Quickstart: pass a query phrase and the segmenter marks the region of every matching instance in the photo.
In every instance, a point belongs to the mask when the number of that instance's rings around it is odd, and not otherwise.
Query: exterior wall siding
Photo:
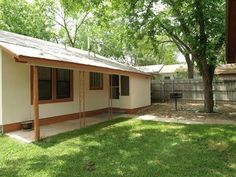
[[[16,63],[12,56],[8,54],[4,52],[3,51],[2,64],[2,110],[3,124],[13,123],[31,119],[30,112],[31,114],[30,103],[30,70],[30,66],[28,65]]]
[[[131,105],[131,109],[148,106],[151,105],[151,78],[141,77],[131,77],[130,80],[130,93],[131,99],[130,97]]]

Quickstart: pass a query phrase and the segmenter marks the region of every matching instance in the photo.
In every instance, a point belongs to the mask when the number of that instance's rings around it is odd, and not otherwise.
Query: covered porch
[[[71,131],[76,130],[82,128],[80,125],[80,119],[76,119],[74,120],[70,120],[52,124],[40,126],[40,132],[41,138],[44,138]],[[12,132],[5,134],[8,136],[16,139],[21,141],[25,143],[30,143],[35,141],[35,137],[34,130],[27,131],[25,130],[19,130],[17,131]],[[103,114],[101,114],[96,116],[86,117],[86,125],[85,127],[100,123],[109,120],[109,116],[111,116],[107,113]],[[116,119],[120,117],[124,118],[125,117],[130,117],[130,115],[118,113],[114,113],[113,116],[114,119]]]
[[[14,131],[19,133],[22,137],[26,136],[30,140],[37,141],[42,138],[63,132],[84,127],[102,120],[108,120],[113,118],[116,110],[128,113],[132,113],[142,108],[150,105],[150,85],[151,75],[142,72],[133,67],[89,52],[76,49],[53,43],[10,33],[4,32],[0,35],[3,40],[0,44],[3,58],[2,68],[4,68],[3,74],[2,101],[3,105],[2,114],[3,133],[8,133]],[[22,134],[20,130],[23,124],[28,121],[33,122],[34,127],[33,131]],[[89,117],[107,112],[106,116],[99,117],[96,121]],[[63,126],[68,125],[68,127]]]
[[[126,102],[130,102],[127,99],[129,96],[129,76],[121,75],[116,72],[100,72],[95,69],[93,70],[84,70],[72,69],[64,67],[53,69],[53,67],[44,67],[35,65],[31,65],[32,71],[32,108],[34,129],[31,133],[22,131],[18,131],[17,134],[12,134],[26,142],[38,141],[39,139],[80,128],[83,128],[90,125],[112,119],[118,115],[128,112],[127,109],[120,109],[121,96],[125,96],[126,98]],[[52,102],[47,100],[45,101],[40,99],[46,97],[41,95],[48,87],[42,87],[41,78],[45,78],[45,68],[56,72],[63,71],[68,71],[67,89],[64,87],[54,88],[51,90],[57,90],[56,93],[60,92],[65,94],[65,91],[59,91],[64,89],[64,90],[68,91],[67,97],[56,101],[62,102],[73,101],[74,103],[76,112],[73,117],[69,116],[68,119],[59,120],[60,123],[56,122],[51,125],[46,124],[45,127],[44,121],[40,115],[40,110],[45,104],[51,103],[55,104],[55,100]],[[91,105],[95,105],[90,112],[88,109],[91,109]],[[96,109],[102,105],[102,109]],[[61,108],[55,106],[57,110]],[[42,112],[47,112],[48,108]],[[53,98],[57,98],[56,94]],[[61,109],[65,109],[62,106]],[[51,124],[50,120],[48,124]],[[92,116],[97,115],[99,116]]]

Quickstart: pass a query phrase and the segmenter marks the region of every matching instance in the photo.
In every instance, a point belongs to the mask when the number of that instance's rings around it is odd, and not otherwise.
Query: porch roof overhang
[[[104,73],[114,74],[137,75],[149,77],[152,77],[152,75],[141,71],[131,66],[117,62],[117,61],[86,51],[50,42],[30,37],[8,32],[0,30],[0,48],[13,55],[17,63],[18,62],[26,63],[32,65],[47,66],[63,68],[77,69],[85,71],[103,72]]]

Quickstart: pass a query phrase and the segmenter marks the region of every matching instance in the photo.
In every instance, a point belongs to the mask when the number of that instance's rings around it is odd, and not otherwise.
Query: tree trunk
[[[213,74],[210,66],[206,64],[205,63],[205,67],[203,64],[202,73],[203,82],[204,90],[204,109],[206,113],[213,113],[214,109],[213,91]]]
[[[203,78],[204,90],[204,98],[205,96],[204,102],[204,106],[205,112],[209,113],[213,113],[214,105],[213,94],[213,90],[212,81],[208,81],[210,80],[207,78]]]
[[[191,64],[187,63],[188,69],[188,79],[193,79],[194,77],[194,69],[193,64]]]
[[[188,71],[188,79],[193,79],[194,77],[194,62],[191,60],[190,55],[191,54],[186,53],[188,54],[183,55],[185,56],[186,63],[187,61]]]
[[[204,55],[196,57],[194,57],[198,60],[195,60],[198,66],[200,73],[202,76],[203,81],[204,95],[204,111],[207,113],[213,113],[214,109],[213,91],[213,80],[215,67],[213,65],[209,65],[206,60]]]

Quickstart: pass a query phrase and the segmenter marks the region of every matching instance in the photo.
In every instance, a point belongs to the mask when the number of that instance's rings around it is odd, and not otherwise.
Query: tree
[[[220,60],[219,55],[222,51],[222,47],[225,42],[225,0],[219,0],[214,1],[206,0],[191,0],[187,1],[183,0],[164,0],[160,1],[152,0],[141,0],[137,1],[129,0],[112,1],[119,4],[119,10],[122,10],[129,20],[129,26],[133,28],[141,30],[145,28],[149,29],[154,35],[160,33],[165,33],[178,47],[183,48],[183,50],[189,56],[191,55],[193,61],[195,61],[202,76],[204,84],[204,94],[205,98],[204,105],[205,111],[210,113],[213,112],[213,105],[214,107],[212,84],[215,67]]]
[[[1,1],[0,2],[0,29],[21,34],[46,40],[54,40],[54,36],[53,29],[54,24],[53,20],[50,20],[48,17],[49,16],[53,19],[54,18],[54,14],[50,12],[50,8],[54,6],[53,1],[41,0],[36,0],[31,3],[30,3],[25,0],[3,0]]]
[[[133,57],[134,57],[136,62],[134,63],[137,65],[143,66],[145,65],[164,64],[172,64],[176,63],[177,54],[177,50],[175,45],[167,40],[163,39],[163,36],[156,36],[156,38],[160,38],[155,40],[160,41],[164,41],[166,42],[162,42],[158,43],[159,42],[153,43],[149,36],[146,35],[141,38],[141,39],[136,41],[136,44],[132,45],[134,46],[132,51]]]
[[[77,47],[82,48],[88,44],[88,38],[90,45],[90,50],[103,56],[110,57],[123,62],[135,65],[144,65],[162,63],[167,64],[171,64],[176,62],[176,48],[173,44],[167,43],[160,43],[159,45],[155,44],[149,36],[145,34],[139,34],[138,36],[134,29],[127,29],[127,22],[126,17],[122,15],[119,11],[114,11],[112,4],[108,1],[102,1],[103,3],[96,1],[91,1],[84,3],[80,1],[73,5],[77,8],[71,8],[71,5],[67,0],[63,3],[64,8],[68,9],[69,13],[80,14],[81,10],[88,9],[92,15],[89,20],[87,20],[85,25],[81,26],[78,37],[79,38]]]
[[[56,18],[50,19],[54,21],[55,21],[56,25],[60,26],[59,27],[59,29],[57,33],[57,40],[62,43],[66,45],[66,44],[72,47],[77,47],[79,46],[78,35],[80,31],[80,28],[85,24],[89,17],[90,12],[89,9],[87,11],[83,9],[83,10],[78,11],[74,12],[69,10],[58,1],[56,1],[56,7],[51,9],[54,14],[55,12]]]

